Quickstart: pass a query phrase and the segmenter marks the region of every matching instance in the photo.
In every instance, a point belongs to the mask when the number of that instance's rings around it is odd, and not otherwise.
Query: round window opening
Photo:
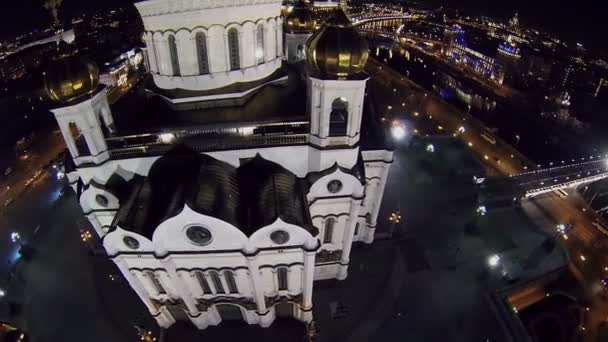
[[[124,236],[123,239],[124,244],[129,248],[131,249],[135,249],[139,248],[139,241],[134,238],[130,236]]]
[[[202,246],[207,245],[212,242],[212,237],[211,233],[207,228],[200,226],[192,226],[186,229],[186,235],[191,242],[197,245]]]
[[[103,195],[100,194],[96,195],[95,199],[97,203],[98,204],[103,207],[106,207],[108,204],[108,198]]]
[[[327,186],[329,192],[331,193],[335,193],[339,192],[342,188],[343,187],[342,183],[338,180],[333,180],[329,182]]]
[[[289,241],[289,235],[290,234],[285,231],[281,230],[278,230],[271,233],[270,237],[273,242],[280,245],[284,244]]]

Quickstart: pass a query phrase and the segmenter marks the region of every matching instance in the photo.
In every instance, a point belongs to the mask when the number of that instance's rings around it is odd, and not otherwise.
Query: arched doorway
[[[230,320],[244,320],[243,315],[241,309],[238,305],[228,304],[217,304],[215,307],[216,309],[223,321]]]

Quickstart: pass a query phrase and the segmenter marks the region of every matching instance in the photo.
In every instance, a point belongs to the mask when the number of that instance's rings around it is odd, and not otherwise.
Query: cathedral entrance
[[[243,316],[240,307],[235,305],[227,304],[217,304],[215,307],[222,319],[223,320],[243,320]]]
[[[275,309],[276,317],[279,318],[293,318],[294,314],[294,304],[290,302],[280,302],[275,305]]]

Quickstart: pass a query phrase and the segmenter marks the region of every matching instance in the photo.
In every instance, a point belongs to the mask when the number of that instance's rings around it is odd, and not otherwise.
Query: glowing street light
[[[496,268],[500,263],[501,259],[499,255],[495,254],[494,254],[490,256],[487,261],[488,265],[492,268]]]
[[[21,238],[19,233],[17,232],[12,232],[11,234],[11,238],[12,242],[16,242],[15,243],[21,239],[19,238]]]
[[[484,206],[483,205],[479,206],[476,210],[476,213],[480,216],[485,216],[487,212],[487,208]]]
[[[435,152],[435,149],[433,144],[428,144],[426,147],[426,151],[431,153]]]
[[[401,219],[401,215],[400,215],[399,211],[397,211],[390,214],[389,221],[392,223],[396,224],[400,223]]]
[[[406,130],[405,125],[400,122],[396,120],[392,122],[391,129],[391,134],[395,140],[401,140],[405,137],[407,133]]]

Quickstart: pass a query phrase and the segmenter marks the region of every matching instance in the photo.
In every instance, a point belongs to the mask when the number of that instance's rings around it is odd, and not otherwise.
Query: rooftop
[[[129,182],[131,191],[129,198],[117,215],[115,223],[123,229],[131,230],[151,238],[156,228],[164,221],[176,215],[187,205],[192,209],[202,214],[218,218],[239,228],[245,235],[250,236],[258,229],[271,224],[279,217],[285,222],[300,226],[315,236],[319,231],[312,225],[305,198],[308,185],[306,181],[298,178],[292,173],[276,163],[263,159],[259,155],[237,168],[206,155],[197,153],[182,147],[177,147],[156,161],[152,167],[148,177],[137,177]]]
[[[206,92],[194,92],[182,89],[170,90],[162,90],[155,87],[150,79],[139,87],[119,100],[112,108],[118,135],[122,136],[149,133],[158,133],[186,128],[207,127],[217,128],[250,126],[251,124],[306,120],[306,89],[301,75],[298,70],[286,65],[281,71],[270,78],[245,84],[239,83],[227,87]],[[248,89],[254,89],[251,94],[238,101],[227,102],[223,100],[207,101],[196,104],[205,109],[177,110],[163,98],[172,99],[194,96],[204,96],[219,93],[241,92]],[[285,80],[269,83],[268,82],[285,76]]]

